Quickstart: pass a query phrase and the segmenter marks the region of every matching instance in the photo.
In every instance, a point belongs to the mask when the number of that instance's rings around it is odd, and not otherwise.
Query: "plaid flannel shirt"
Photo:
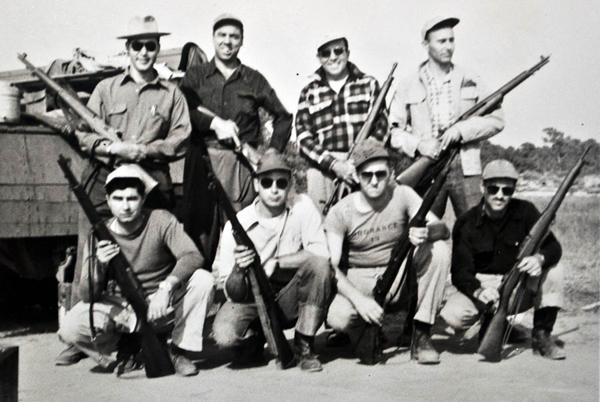
[[[431,114],[432,132],[436,136],[447,129],[453,121],[454,117],[454,108],[451,90],[451,77],[449,73],[442,82],[438,81],[433,75],[429,67],[429,63],[425,63],[420,71],[422,77],[422,81],[426,83],[427,91],[427,100]]]
[[[329,152],[348,152],[366,119],[380,91],[379,85],[376,79],[363,73],[353,63],[348,63],[349,75],[346,82],[338,93],[332,90],[327,81],[323,67],[319,68],[311,78],[311,82],[301,91],[296,119],[296,130],[301,153],[310,161],[319,165],[322,170],[329,171],[334,158]],[[384,106],[371,135],[384,143],[387,138],[387,110]]]

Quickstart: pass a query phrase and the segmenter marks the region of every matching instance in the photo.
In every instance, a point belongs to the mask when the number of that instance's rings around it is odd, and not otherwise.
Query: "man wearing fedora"
[[[455,122],[461,115],[489,94],[478,76],[452,63],[455,46],[453,29],[460,21],[456,18],[436,17],[426,23],[421,31],[421,38],[429,58],[420,65],[417,72],[404,80],[398,85],[390,105],[391,147],[398,149],[411,158],[421,156],[435,159],[450,146],[460,145],[460,157],[455,158],[449,175],[431,211],[441,218],[446,208],[447,199],[450,199],[457,217],[478,203],[480,199],[481,169],[479,142],[495,135],[504,128],[503,112],[500,108],[485,116],[475,116],[460,122]]]
[[[266,110],[273,118],[272,126],[273,132],[268,146],[282,152],[285,148],[291,134],[292,116],[285,108],[268,82],[261,73],[243,64],[238,56],[244,42],[244,27],[241,19],[229,14],[222,14],[215,19],[213,27],[214,58],[207,63],[187,70],[180,86],[190,104],[190,114],[194,129],[184,167],[184,205],[183,220],[185,228],[195,241],[218,225],[218,214],[208,218],[203,210],[214,207],[214,203],[200,208],[207,200],[206,168],[203,160],[208,153],[213,169],[237,211],[251,204],[255,195],[250,182],[252,168],[234,153],[236,139],[250,148],[257,148],[263,141],[259,108]],[[210,240],[203,242],[208,254],[212,254],[216,242]]]
[[[257,363],[262,360],[265,340],[258,316],[256,305],[245,297],[251,293],[247,283],[247,268],[258,257],[277,295],[276,300],[282,314],[284,328],[295,327],[294,348],[297,363],[303,371],[312,372],[322,371],[321,364],[314,352],[314,336],[324,321],[332,295],[333,271],[329,262],[329,255],[320,214],[307,196],[303,194],[293,194],[291,169],[281,154],[274,150],[268,150],[259,162],[253,182],[254,188],[258,195],[253,203],[237,214],[239,221],[256,247],[258,255],[242,245],[236,245],[229,221],[225,226],[220,246],[219,282],[223,282],[228,301],[221,307],[214,321],[213,332],[217,344],[223,348],[233,348],[236,356],[235,365],[240,366]]]
[[[307,172],[308,194],[321,212],[334,190],[332,178],[337,178],[352,184],[356,182],[355,170],[352,161],[346,161],[346,153],[350,150],[376,99],[380,90],[377,80],[373,77],[363,73],[352,63],[348,61],[350,51],[346,37],[335,34],[328,34],[321,40],[317,50],[317,57],[321,66],[309,79],[311,81],[301,90],[295,124],[301,154],[311,165]],[[387,112],[383,112],[378,119],[372,136],[384,142],[387,134]]]
[[[396,184],[388,153],[382,143],[369,137],[355,147],[355,162],[360,184],[360,191],[352,193],[337,203],[326,216],[325,227],[332,265],[336,268],[337,294],[331,304],[326,322],[336,331],[354,338],[364,322],[381,326],[385,310],[373,299],[373,291],[378,279],[386,269],[394,246],[406,229],[410,220],[420,208],[422,200],[410,187]],[[426,218],[426,227],[410,227],[409,240],[416,247],[411,267],[416,271],[418,287],[418,297],[414,319],[414,334],[414,350],[419,364],[439,364],[439,355],[430,342],[430,332],[443,298],[444,289],[450,266],[450,250],[443,240],[449,238],[449,229],[430,212]],[[401,275],[406,266],[405,261],[387,297],[386,303],[389,307],[398,306],[407,298],[399,288]],[[340,264],[343,253],[347,253],[347,261],[344,268]]]
[[[153,67],[160,50],[159,37],[169,34],[159,32],[156,20],[151,16],[132,18],[129,22],[128,33],[117,38],[126,40],[125,45],[130,64],[123,73],[99,82],[90,98],[87,107],[121,134],[121,141],[116,142],[89,131],[76,131],[81,150],[91,158],[98,156],[111,161],[109,165],[91,160],[82,174],[82,182],[86,184],[89,195],[101,216],[111,217],[106,202],[106,194],[102,186],[111,170],[116,166],[128,163],[139,164],[159,184],[146,197],[146,208],[172,209],[174,205],[173,185],[169,171],[169,162],[184,156],[191,128],[186,100],[177,86],[160,78]],[[80,213],[78,248],[74,289],[79,285],[84,242],[90,230],[89,221]],[[57,358],[58,365],[71,364],[81,356],[66,351]]]
[[[110,372],[121,362],[120,371],[134,368],[134,360],[120,361],[120,355],[115,356],[121,335],[135,333],[136,322],[133,310],[112,279],[109,267],[109,261],[120,252],[125,256],[141,285],[148,302],[148,321],[156,327],[169,321],[169,311],[173,312],[173,321],[171,355],[177,373],[184,376],[196,375],[199,371],[186,356],[186,351],[202,351],[204,322],[213,297],[213,279],[210,273],[202,269],[203,258],[180,224],[172,214],[164,210],[148,210],[142,208],[149,189],[140,167],[136,165],[122,165],[108,175],[105,186],[107,204],[113,216],[105,223],[117,242],[113,243],[106,240],[97,241],[93,235],[87,236],[83,256],[82,282],[79,290],[82,300],[67,313],[59,331],[60,339],[95,360],[101,371]]]

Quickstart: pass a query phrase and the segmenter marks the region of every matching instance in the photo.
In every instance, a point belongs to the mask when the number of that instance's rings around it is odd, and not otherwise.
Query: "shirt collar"
[[[516,220],[521,220],[524,216],[522,210],[516,207],[518,203],[512,198],[507,207],[506,213],[500,221],[504,223],[509,217],[513,217]],[[478,210],[476,226],[480,226],[484,224],[484,220],[490,220],[490,217],[486,213],[484,207],[484,200],[483,197],[478,206],[477,205]]]
[[[206,78],[210,77],[210,76],[218,73],[221,74],[216,65],[215,59],[214,57],[209,61],[208,66],[208,68],[206,72],[205,77]],[[230,79],[239,78],[237,77],[243,74],[244,66],[238,58],[237,60],[239,64],[238,66],[230,78]]]
[[[130,66],[127,66],[127,67],[122,76],[120,84],[123,85],[127,83],[128,81],[135,82],[132,77],[130,73]],[[162,85],[161,79],[156,70],[154,70],[155,74],[155,78],[151,81],[143,85],[158,85],[158,84]]]
[[[419,69],[419,73],[422,79],[425,83],[430,84],[436,80],[433,74],[430,69],[428,61],[426,61],[421,64]],[[444,78],[442,84],[450,81],[452,75],[455,70],[453,64],[450,71]]]

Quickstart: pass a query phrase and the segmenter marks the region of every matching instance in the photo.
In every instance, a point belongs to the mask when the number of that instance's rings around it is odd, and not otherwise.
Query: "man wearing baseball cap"
[[[333,177],[352,184],[356,183],[354,163],[347,161],[347,153],[354,143],[356,136],[365,122],[380,91],[377,79],[362,72],[352,63],[348,61],[350,52],[347,38],[340,34],[327,34],[319,43],[317,50],[317,58],[321,66],[309,78],[309,82],[301,91],[295,123],[300,153],[311,165],[307,172],[308,194],[321,212],[334,190]],[[383,111],[379,116],[371,136],[385,142],[387,133],[387,111]]]
[[[204,260],[192,241],[185,233],[182,226],[170,212],[163,210],[147,210],[142,208],[149,190],[138,165],[123,165],[109,174],[105,185],[107,204],[113,216],[105,223],[116,240],[116,244],[105,240],[97,241],[92,234],[87,236],[83,256],[82,280],[79,290],[82,301],[77,304],[67,313],[59,331],[60,339],[77,350],[86,354],[95,360],[103,371],[113,371],[119,363],[121,372],[134,367],[134,360],[121,360],[122,354],[115,355],[121,335],[135,333],[135,314],[130,306],[110,277],[109,263],[119,252],[123,253],[141,284],[148,301],[148,319],[151,324],[168,321],[170,312],[174,312],[171,353],[176,372],[184,376],[196,375],[199,371],[186,356],[186,351],[202,351],[204,321],[213,297],[213,279],[211,274],[202,268]],[[90,314],[93,315],[94,333],[90,327]],[[97,335],[92,339],[92,332]]]
[[[529,275],[524,297],[517,312],[523,312],[534,306],[532,345],[534,353],[550,359],[558,360],[566,358],[564,351],[550,336],[558,313],[563,303],[564,284],[562,267],[558,263],[561,257],[561,247],[554,235],[550,232],[537,253],[517,261],[519,246],[541,215],[536,207],[528,201],[513,198],[519,174],[508,160],[493,160],[483,170],[483,197],[480,204],[458,218],[453,231],[452,282],[459,291],[450,297],[440,314],[445,321],[464,337],[468,338],[472,331],[466,331],[477,323],[481,323],[480,340],[491,317],[487,314],[483,317],[483,306],[498,302],[500,296],[498,289],[503,277],[517,262],[520,271]],[[514,311],[514,304],[508,311]]]
[[[329,309],[327,322],[334,330],[354,338],[364,321],[381,326],[385,310],[374,300],[372,293],[378,278],[385,271],[395,244],[407,227],[409,221],[421,207],[422,199],[409,187],[395,184],[393,171],[388,153],[380,142],[370,137],[355,148],[355,160],[361,191],[350,194],[335,205],[326,217],[325,226],[332,264],[336,268],[337,294]],[[414,322],[416,358],[420,364],[439,364],[439,355],[430,342],[430,332],[442,300],[446,280],[450,265],[450,250],[442,240],[449,238],[449,230],[434,214],[428,213],[426,227],[410,227],[409,240],[416,248],[411,268],[416,270],[418,279],[418,299]],[[390,307],[399,305],[404,298],[398,288],[403,266],[388,296]],[[347,247],[347,267],[340,266],[344,247]]]
[[[107,218],[111,216],[106,203],[106,194],[102,185],[114,167],[126,163],[139,164],[159,184],[146,196],[146,208],[174,208],[174,192],[169,170],[169,162],[184,156],[191,128],[186,100],[177,86],[160,78],[153,67],[160,50],[159,37],[170,34],[159,31],[157,23],[153,16],[133,17],[129,22],[127,33],[116,39],[124,39],[130,65],[123,73],[100,82],[96,87],[86,106],[106,123],[121,134],[121,141],[113,141],[91,131],[75,131],[81,151],[92,158],[83,171],[82,183],[87,183],[87,189],[90,197],[100,215]],[[78,225],[78,247],[74,290],[78,286],[81,268],[84,242],[91,227],[84,215],[80,213]],[[58,357],[57,364],[68,364],[77,360],[77,356],[66,351]],[[109,163],[95,162],[95,156]]]
[[[454,28],[459,22],[458,18],[436,17],[424,24],[421,34],[421,39],[428,54],[428,59],[420,65],[417,73],[401,81],[396,90],[390,106],[391,146],[398,149],[411,158],[426,157],[437,159],[441,152],[452,146],[460,145],[460,156],[454,159],[453,166],[442,190],[431,210],[441,218],[445,212],[447,200],[450,199],[457,217],[476,205],[480,198],[481,170],[479,142],[495,135],[504,128],[503,111],[498,109],[484,116],[475,116],[459,122],[455,121],[466,111],[489,94],[478,76],[452,63],[455,48],[454,35]]]
[[[214,321],[213,332],[217,344],[223,348],[233,348],[236,358],[234,366],[240,367],[259,363],[262,359],[265,339],[260,325],[256,305],[246,297],[251,294],[246,277],[248,267],[258,256],[277,295],[277,300],[284,319],[281,324],[286,328],[295,327],[294,348],[297,363],[304,372],[316,372],[322,370],[321,364],[314,352],[314,338],[317,331],[324,322],[332,295],[332,283],[334,275],[329,260],[329,254],[323,229],[321,216],[310,199],[305,194],[293,194],[291,169],[281,154],[274,150],[268,150],[259,162],[253,183],[257,196],[253,203],[238,213],[237,217],[255,246],[258,254],[235,242],[230,222],[225,225],[220,246],[219,282],[223,283],[228,300],[220,309]]]

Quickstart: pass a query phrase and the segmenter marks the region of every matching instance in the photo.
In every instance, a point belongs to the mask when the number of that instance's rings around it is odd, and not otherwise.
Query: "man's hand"
[[[462,138],[459,130],[456,124],[447,129],[440,138],[441,142],[440,148],[441,152],[445,151],[451,146],[456,143],[460,142],[461,138]]]
[[[234,250],[234,257],[236,264],[239,268],[244,269],[248,268],[253,262],[255,258],[255,254],[253,250],[248,249],[245,245],[237,245]]]
[[[107,240],[100,240],[97,245],[96,250],[96,256],[99,262],[104,265],[108,264],[112,258],[113,258],[121,251],[118,245],[111,242]]]
[[[135,162],[139,162],[146,158],[146,149],[144,145],[130,143],[124,142],[115,142],[110,145],[110,155],[114,155],[123,160]]]
[[[239,133],[239,129],[236,124],[236,123],[231,120],[225,120],[217,116],[215,116],[212,121],[210,127],[216,134],[218,140],[224,140],[231,139]]]
[[[357,299],[353,301],[353,304],[360,316],[368,323],[375,324],[379,326],[383,324],[384,311],[382,307],[371,297],[367,296],[361,294]]]
[[[169,290],[161,288],[159,288],[152,298],[148,308],[148,314],[147,318],[150,322],[161,318],[167,315],[167,311],[170,303],[171,295]]]
[[[477,298],[485,304],[492,303],[494,303],[498,301],[500,297],[498,290],[492,287],[488,287],[490,288],[484,288],[477,297]]]
[[[417,147],[417,151],[418,151],[420,155],[428,157],[436,160],[439,156],[441,147],[440,146],[440,140],[433,138],[428,138],[426,139],[422,139],[419,143]]]
[[[424,243],[428,240],[429,236],[429,227],[409,227],[409,241],[416,247]]]
[[[335,173],[336,177],[350,184],[354,184],[358,182],[357,173],[356,175],[356,170],[352,162],[348,161],[336,160],[333,164],[331,168],[334,173]]]
[[[540,276],[542,272],[543,259],[544,257],[540,254],[536,254],[531,256],[526,257],[521,260],[517,267],[520,272],[527,273],[529,276],[534,277]]]

